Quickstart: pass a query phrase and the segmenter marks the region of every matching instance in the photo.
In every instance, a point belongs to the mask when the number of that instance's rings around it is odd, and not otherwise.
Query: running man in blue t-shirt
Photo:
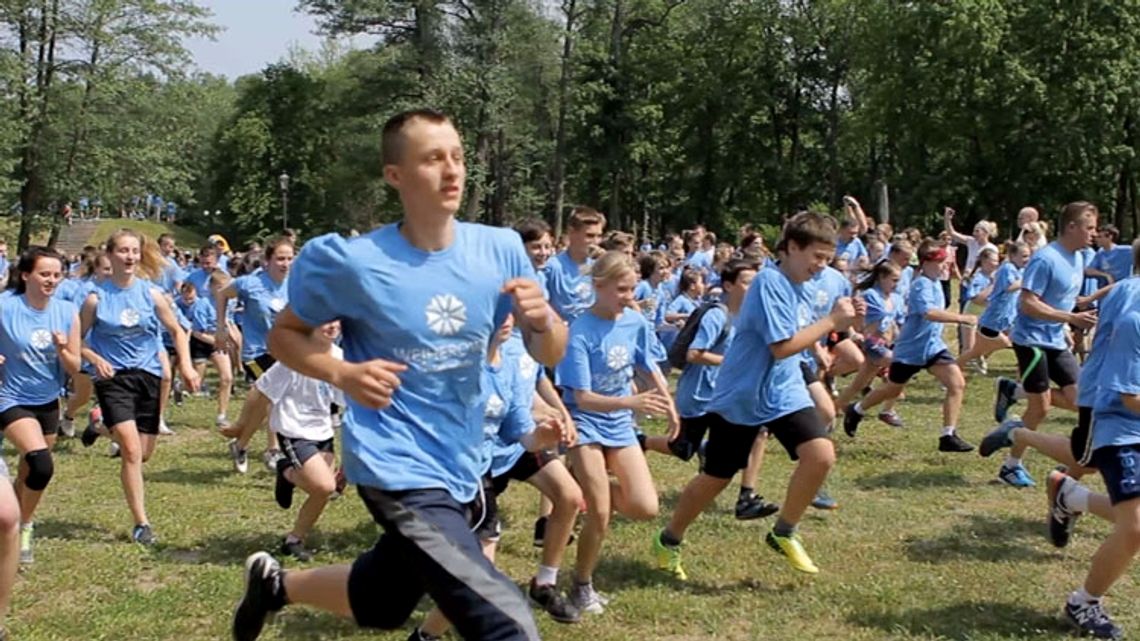
[[[1080,367],[1070,348],[1066,334],[1067,324],[1082,330],[1091,329],[1097,322],[1096,311],[1076,311],[1079,293],[1084,279],[1085,265],[1079,250],[1089,245],[1096,231],[1098,211],[1095,205],[1082,201],[1068,204],[1061,213],[1059,239],[1034,253],[1025,270],[1019,300],[1019,313],[1014,322],[1011,337],[1028,406],[1022,420],[1027,428],[1036,430],[1054,404],[1075,411]],[[1035,484],[1020,459],[1026,448],[1016,444],[999,470],[999,479],[1013,487],[1027,487]],[[1016,386],[999,378],[995,411],[1010,404]],[[1050,393],[1050,381],[1060,388],[1057,392]]]
[[[565,354],[567,329],[544,299],[519,236],[514,231],[455,221],[466,178],[464,150],[458,131],[444,114],[422,109],[396,115],[384,125],[382,148],[385,181],[398,192],[405,214],[403,220],[349,240],[331,234],[308,242],[291,269],[288,307],[278,315],[269,336],[270,351],[294,371],[337,385],[351,397],[344,424],[344,470],[384,532],[373,548],[358,557],[354,564],[287,572],[268,553],[260,552],[246,560],[246,590],[233,618],[234,641],[251,641],[259,636],[267,616],[288,604],[305,604],[353,618],[360,627],[391,629],[403,624],[427,592],[465,639],[537,640],[534,618],[517,587],[485,558],[467,520],[464,505],[477,497],[486,394],[481,375],[491,337],[513,307],[531,355],[541,364],[553,367]],[[341,320],[345,361],[336,360],[314,335],[320,324]]]
[[[1114,225],[1104,225],[1098,230],[1096,240],[1098,249],[1092,261],[1086,266],[1085,275],[1094,277],[1103,281],[1099,284],[1111,284],[1122,280],[1132,275],[1133,271],[1132,251],[1130,246],[1118,244],[1120,232]]]

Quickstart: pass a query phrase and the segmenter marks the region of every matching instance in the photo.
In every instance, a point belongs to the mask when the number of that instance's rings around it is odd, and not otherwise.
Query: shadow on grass
[[[858,488],[864,490],[871,490],[889,488],[895,489],[910,488],[922,488],[956,486],[966,486],[970,484],[961,472],[955,470],[937,469],[935,470],[898,470],[875,475],[861,477],[854,482]]]
[[[162,551],[173,561],[186,564],[240,564],[251,554],[260,550],[269,551],[276,555],[284,536],[284,532],[228,532],[203,538],[192,548],[166,548]],[[355,528],[329,531],[318,529],[312,533],[306,545],[317,554],[314,564],[319,565],[329,562],[331,558],[354,557],[372,547],[379,536],[379,529],[371,520],[362,520]]]
[[[209,485],[218,483],[225,478],[235,476],[231,468],[218,466],[217,468],[203,469],[190,469],[170,468],[156,472],[146,474],[145,479],[149,482],[197,485]]]
[[[114,533],[100,526],[87,522],[48,518],[36,520],[35,525],[36,536],[39,537],[88,542],[101,541],[116,541],[121,539],[121,533]]]
[[[1002,517],[974,514],[956,522],[943,534],[934,538],[907,537],[905,544],[907,555],[910,561],[931,564],[943,564],[966,560],[993,562],[1020,561],[1045,562],[1054,559],[1053,555],[1042,551],[1044,525],[1041,521],[1018,517]]]
[[[931,608],[918,608],[900,611],[868,611],[858,612],[848,617],[849,622],[862,627],[878,629],[892,636],[903,634],[916,637],[934,637],[956,641],[969,641],[983,635],[987,638],[1011,638],[1022,639],[1036,636],[1054,638],[1067,629],[1058,616],[1044,614],[1038,610],[1018,605],[988,602],[972,601]]]
[[[706,596],[721,595],[727,591],[744,591],[775,594],[780,594],[795,589],[790,583],[770,584],[759,581],[752,577],[744,578],[734,583],[712,584],[693,579],[683,582],[677,581],[664,571],[658,570],[652,565],[652,559],[648,557],[631,557],[623,555],[603,556],[595,575],[604,577],[598,587],[601,592],[618,593],[628,589],[648,588],[663,586],[693,595]]]

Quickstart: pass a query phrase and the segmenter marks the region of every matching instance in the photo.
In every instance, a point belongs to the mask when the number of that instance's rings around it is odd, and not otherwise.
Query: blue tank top
[[[0,412],[19,405],[43,405],[59,398],[65,383],[65,371],[59,359],[53,336],[54,331],[68,336],[77,315],[76,305],[64,300],[50,299],[44,310],[36,310],[27,303],[25,295],[14,295],[0,300],[0,353],[4,358],[4,375],[0,387]]]
[[[159,321],[155,312],[155,305],[151,291],[154,285],[143,279],[136,278],[128,288],[119,288],[109,279],[95,287],[94,292],[99,297],[95,318],[88,341],[90,348],[110,363],[115,370],[140,369],[161,377],[162,369],[158,355],[159,345]]]

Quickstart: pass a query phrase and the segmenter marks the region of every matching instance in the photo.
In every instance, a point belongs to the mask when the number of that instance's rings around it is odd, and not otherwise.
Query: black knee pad
[[[28,468],[28,473],[24,483],[30,490],[41,491],[47,487],[54,474],[54,466],[51,452],[46,448],[26,453],[24,458]]]

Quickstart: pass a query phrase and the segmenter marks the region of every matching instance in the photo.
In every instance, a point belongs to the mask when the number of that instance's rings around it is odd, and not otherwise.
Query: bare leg
[[[1125,573],[1140,548],[1140,499],[1133,499],[1114,506],[1114,530],[1102,544],[1094,555],[1091,567],[1085,581],[1084,587],[1089,594],[1099,597],[1105,595],[1110,587]]]
[[[578,550],[575,571],[575,579],[580,583],[590,582],[599,557],[601,548],[608,529],[611,512],[610,484],[606,468],[605,456],[600,445],[582,445],[571,450],[570,457],[587,505],[587,510],[578,540]]]
[[[111,430],[115,436],[121,448],[121,481],[128,506],[136,525],[141,525],[149,523],[145,509],[145,498],[142,469],[143,457],[143,447],[137,427],[134,421],[127,421],[111,426]]]
[[[334,456],[330,453],[323,452],[306,461],[300,470],[290,468],[286,473],[286,478],[308,494],[297,515],[290,535],[303,541],[321,515],[330,497],[337,487],[332,468]]]
[[[826,479],[836,460],[834,447],[831,441],[825,438],[818,438],[800,444],[796,449],[799,459],[790,479],[784,502],[778,516],[783,522],[793,525],[797,525]]]

